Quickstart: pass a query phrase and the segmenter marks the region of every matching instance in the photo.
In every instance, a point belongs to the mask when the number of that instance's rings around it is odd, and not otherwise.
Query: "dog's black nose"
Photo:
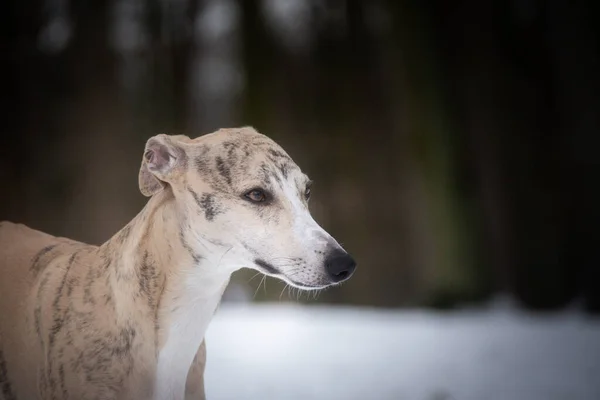
[[[356,267],[356,261],[347,253],[340,249],[335,249],[328,254],[325,261],[325,268],[331,280],[335,282],[340,282],[349,278],[353,273]]]

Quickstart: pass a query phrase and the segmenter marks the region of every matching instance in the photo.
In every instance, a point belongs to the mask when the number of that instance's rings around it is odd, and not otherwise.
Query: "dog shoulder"
[[[26,244],[20,241],[25,240],[27,244],[33,243],[46,240],[59,239],[56,237],[51,235],[29,227],[20,223],[15,223],[8,221],[0,221],[0,243],[5,244]]]
[[[67,238],[53,236],[22,224],[13,223],[8,221],[1,221],[0,226],[0,280],[7,280],[24,279],[28,277],[33,277],[45,267],[51,259],[71,252],[78,248],[90,246]]]

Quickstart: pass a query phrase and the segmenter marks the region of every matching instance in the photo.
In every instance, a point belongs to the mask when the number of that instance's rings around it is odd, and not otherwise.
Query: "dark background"
[[[500,293],[512,295],[524,306],[537,310],[557,309],[576,302],[590,311],[600,311],[598,204],[600,101],[599,2],[558,0],[366,1],[122,0],[118,1],[6,0],[1,4],[2,134],[0,145],[0,218],[21,222],[38,229],[99,245],[138,213],[146,200],[138,191],[137,176],[145,139],[158,133],[184,133],[193,137],[224,127],[251,125],[278,141],[315,181],[312,204],[313,215],[359,260],[359,270],[347,284],[321,294],[317,301],[386,307],[430,306],[447,308],[482,301]],[[278,300],[283,286],[273,281],[267,291],[258,290],[255,299]],[[253,273],[241,272],[235,279],[252,294],[259,279],[246,283]]]

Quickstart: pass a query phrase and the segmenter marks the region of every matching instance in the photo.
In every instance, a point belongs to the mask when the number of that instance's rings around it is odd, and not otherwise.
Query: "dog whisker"
[[[252,276],[246,283],[250,283],[253,279],[262,274],[261,272],[258,272]]]
[[[289,285],[286,282],[285,285],[282,290],[279,297],[279,300],[281,300],[281,298],[285,290]]]
[[[253,298],[253,299],[255,298],[257,294],[260,289],[260,287],[262,283],[262,282],[266,280],[266,275],[265,276],[264,274],[262,278],[260,282],[259,280],[259,284],[254,293]]]

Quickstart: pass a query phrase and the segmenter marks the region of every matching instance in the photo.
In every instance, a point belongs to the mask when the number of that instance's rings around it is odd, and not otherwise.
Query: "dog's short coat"
[[[150,198],[146,206],[130,223],[99,247],[49,235],[12,222],[0,222],[0,400],[59,399],[132,399],[179,400],[204,398],[203,374],[206,356],[204,333],[233,271],[243,267],[250,267],[303,289],[318,289],[343,281],[352,274],[356,263],[310,216],[307,205],[311,183],[288,155],[274,142],[250,128],[220,130],[193,140],[185,136],[158,135],[147,141],[138,180],[141,192]]]

